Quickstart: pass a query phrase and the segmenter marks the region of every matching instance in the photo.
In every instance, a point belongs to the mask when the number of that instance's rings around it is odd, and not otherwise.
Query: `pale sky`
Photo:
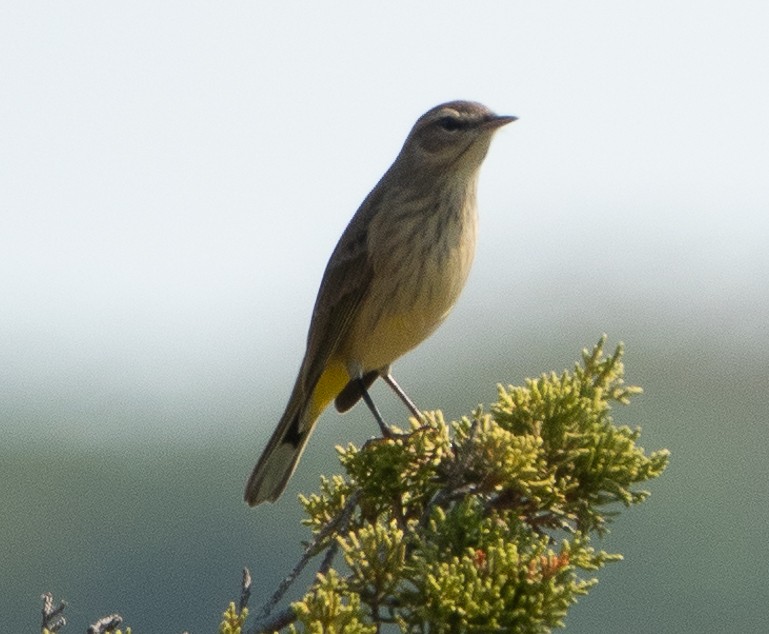
[[[498,134],[483,168],[480,187],[481,231],[475,269],[446,333],[478,328],[492,338],[501,318],[480,319],[476,307],[489,299],[516,315],[511,329],[550,315],[555,326],[582,308],[584,294],[610,297],[612,285],[623,284],[621,299],[659,309],[672,321],[714,315],[739,339],[764,329],[769,313],[769,6],[764,2],[527,3],[517,2],[258,3],[254,2],[15,2],[0,6],[0,399],[10,406],[9,423],[19,437],[45,430],[51,419],[34,413],[62,406],[61,429],[91,437],[110,432],[109,419],[88,429],[88,422],[128,397],[160,404],[170,395],[183,399],[205,387],[246,393],[268,385],[271,394],[253,394],[254,407],[272,398],[278,414],[301,358],[309,315],[323,268],[346,222],[396,154],[415,119],[434,104],[451,99],[472,99],[521,119]]]

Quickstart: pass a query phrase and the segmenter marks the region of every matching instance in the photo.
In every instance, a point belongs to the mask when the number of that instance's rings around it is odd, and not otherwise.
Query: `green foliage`
[[[301,498],[313,536],[303,559],[262,612],[262,618],[250,632],[274,632],[281,629],[296,634],[376,634],[386,628],[408,634],[501,633],[545,633],[563,625],[569,608],[597,582],[592,573],[622,556],[594,549],[590,538],[604,534],[618,509],[645,501],[649,493],[634,487],[660,475],[668,464],[667,450],[647,454],[637,444],[641,430],[614,424],[612,406],[626,404],[641,389],[624,384],[621,345],[608,357],[603,354],[604,338],[571,370],[527,380],[523,387],[499,387],[498,400],[486,411],[481,407],[460,420],[446,424],[440,412],[426,412],[419,423],[412,419],[410,432],[370,441],[362,448],[337,448],[347,477],[321,478],[320,493]],[[272,619],[268,613],[310,559],[325,552],[320,571],[305,596]],[[240,604],[230,603],[219,627],[219,634],[243,634],[248,611],[246,607],[251,591],[251,574],[244,569]],[[54,607],[52,594],[44,594],[42,634],[54,634],[65,626],[63,601]],[[114,614],[99,620],[89,631],[120,634],[121,616]],[[338,550],[344,559],[343,570],[330,567]]]
[[[627,506],[641,502],[650,494],[646,491],[632,491],[630,486],[659,476],[667,465],[668,451],[657,451],[648,456],[636,444],[641,430],[614,425],[611,413],[611,403],[627,404],[632,396],[641,392],[641,388],[625,385],[623,380],[622,345],[618,346],[612,357],[603,357],[604,337],[591,352],[583,351],[583,363],[576,365],[573,372],[564,371],[560,376],[551,374],[527,380],[524,387],[499,388],[499,401],[491,407],[493,419],[498,425],[514,434],[535,437],[542,443],[540,455],[545,467],[543,474],[554,484],[547,489],[556,497],[548,501],[548,512],[559,514],[582,532],[604,532],[607,520],[613,515],[604,508],[610,502],[620,502]]]
[[[246,619],[248,615],[248,609],[246,608],[239,612],[234,602],[231,602],[226,610],[223,614],[223,620],[220,624],[219,629],[219,634],[241,634]]]
[[[412,419],[410,432],[370,441],[362,448],[337,448],[346,477],[321,478],[320,493],[301,498],[313,536],[305,556],[262,612],[262,618],[250,632],[286,631],[295,634],[376,634],[386,629],[410,634],[499,633],[545,633],[563,625],[569,608],[598,581],[592,574],[622,556],[594,549],[590,538],[604,534],[618,510],[644,501],[649,494],[635,486],[662,474],[670,457],[665,449],[647,454],[637,444],[641,430],[614,424],[612,406],[626,404],[641,389],[624,384],[621,345],[608,357],[603,354],[604,338],[571,370],[527,380],[523,387],[499,386],[497,403],[448,424],[440,412],[426,412],[419,423]],[[303,598],[273,618],[268,613],[310,559],[325,552],[319,574]],[[224,613],[218,634],[244,634],[251,588],[250,572],[244,570],[239,607],[232,602]],[[53,634],[63,628],[65,601],[54,607],[52,594],[44,594],[42,634]],[[102,618],[88,631],[120,634],[121,617],[117,614]],[[331,568],[336,553],[340,550],[345,564],[339,569]]]
[[[290,632],[369,633],[385,623],[404,633],[505,632],[547,632],[562,625],[568,609],[598,581],[591,574],[622,556],[593,549],[590,535],[603,535],[617,508],[641,503],[649,493],[632,487],[660,475],[667,465],[668,451],[657,451],[648,455],[636,444],[640,431],[613,424],[611,405],[627,403],[641,389],[624,385],[621,346],[609,358],[603,354],[604,337],[574,370],[527,380],[523,387],[499,387],[499,398],[486,413],[480,407],[470,416],[447,425],[440,412],[427,412],[419,426],[413,421],[410,433],[371,441],[360,450],[351,445],[338,451],[347,477],[322,478],[320,493],[302,499],[315,539],[307,553],[340,548],[346,565],[345,573],[326,567],[303,598],[292,606],[297,619]]]
[[[376,634],[377,630],[375,625],[363,623],[366,619],[366,611],[362,609],[360,596],[356,592],[351,592],[346,582],[336,571],[332,570],[326,575],[318,574],[315,584],[302,601],[293,606],[302,629],[298,629],[292,624],[289,629],[290,633],[306,632],[310,634]]]

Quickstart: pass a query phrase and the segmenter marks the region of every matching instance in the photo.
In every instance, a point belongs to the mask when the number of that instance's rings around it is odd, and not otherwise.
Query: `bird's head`
[[[518,117],[497,115],[481,103],[466,101],[452,101],[432,108],[418,119],[405,142],[401,154],[414,166],[464,170],[476,170],[484,159],[494,132],[501,127],[516,120]]]

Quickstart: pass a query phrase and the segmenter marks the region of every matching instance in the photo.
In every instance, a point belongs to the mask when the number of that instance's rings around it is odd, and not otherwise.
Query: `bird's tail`
[[[301,430],[300,412],[291,412],[287,411],[274,433],[251,474],[247,483],[244,498],[251,507],[265,501],[274,501],[281,495],[294,471],[312,430],[312,423],[305,431]]]
[[[319,416],[328,404],[346,384],[349,378],[342,365],[336,364],[329,364],[314,385],[311,398],[307,399],[302,384],[302,375],[298,378],[287,407],[278,425],[250,476],[245,489],[244,499],[251,507],[265,501],[275,501],[283,492],[298,463]]]
[[[295,469],[313,429],[315,420],[304,421],[302,404],[295,387],[294,393],[285,412],[249,478],[245,491],[244,499],[251,507],[265,501],[275,501],[282,493]]]

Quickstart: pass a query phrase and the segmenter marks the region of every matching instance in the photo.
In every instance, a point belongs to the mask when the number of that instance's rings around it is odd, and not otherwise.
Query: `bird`
[[[380,376],[395,392],[418,421],[421,413],[391,375],[392,363],[422,342],[442,323],[454,305],[468,277],[474,255],[477,229],[476,191],[479,171],[495,132],[518,117],[497,114],[478,102],[457,100],[435,106],[417,119],[395,160],[361,204],[341,236],[327,264],[317,296],[310,323],[305,354],[285,411],[246,483],[244,501],[251,506],[278,499],[287,486],[320,415],[333,400],[338,411],[345,412],[362,398],[373,414],[385,437],[390,433],[367,390]]]

